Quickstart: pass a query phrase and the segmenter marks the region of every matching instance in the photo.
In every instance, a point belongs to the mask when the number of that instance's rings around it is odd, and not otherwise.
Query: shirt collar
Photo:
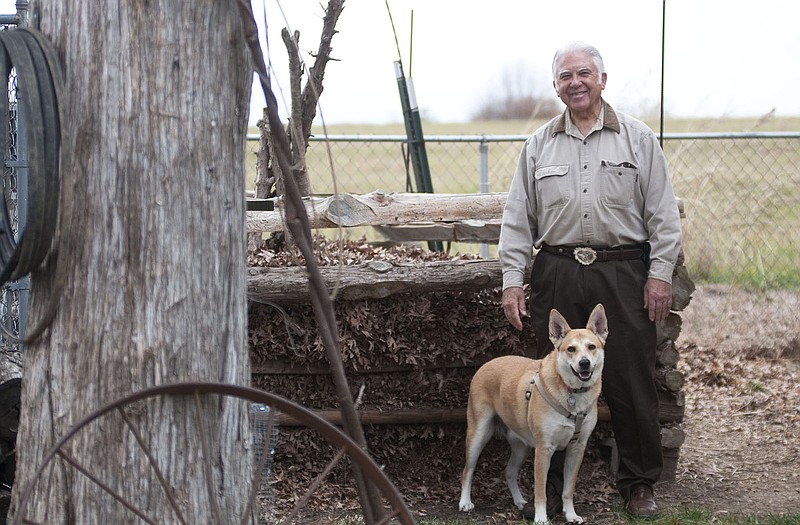
[[[619,134],[621,130],[618,118],[614,110],[607,102],[601,99],[602,101],[602,105],[600,117],[601,127],[608,128]],[[557,119],[553,128],[552,134],[555,135],[560,132],[564,132],[567,130],[569,118],[568,113],[569,109],[567,107],[564,112]],[[570,127],[572,124],[570,121],[569,123]]]

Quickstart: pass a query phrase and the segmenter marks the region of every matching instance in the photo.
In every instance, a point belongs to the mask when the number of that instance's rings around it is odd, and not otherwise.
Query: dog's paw
[[[468,512],[473,510],[474,508],[474,504],[470,501],[461,501],[459,504],[459,510],[463,512]]]
[[[567,525],[568,524],[583,524],[585,520],[581,517],[577,515],[573,515],[572,517],[566,516],[565,516]]]
[[[522,510],[525,506],[527,503],[528,502],[524,499],[520,499],[514,501],[515,506],[520,510]]]

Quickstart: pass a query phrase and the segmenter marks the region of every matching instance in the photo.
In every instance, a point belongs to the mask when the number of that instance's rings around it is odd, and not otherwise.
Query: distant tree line
[[[492,78],[494,86],[490,88],[488,95],[481,97],[481,102],[477,104],[475,112],[471,116],[472,120],[514,120],[534,118],[550,118],[562,112],[563,106],[553,91],[549,81],[543,81],[535,75],[534,68],[528,64],[521,62],[505,66],[500,75]]]
[[[494,100],[488,101],[481,105],[473,115],[471,120],[516,120],[533,118],[538,119],[551,118],[562,112],[562,108],[556,99],[547,99],[531,95],[526,96],[510,97],[500,100]]]

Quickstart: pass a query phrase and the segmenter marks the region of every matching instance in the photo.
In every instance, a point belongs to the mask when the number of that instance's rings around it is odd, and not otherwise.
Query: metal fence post
[[[488,161],[489,146],[485,134],[483,134],[479,145],[480,167],[479,166],[480,176],[479,185],[480,193],[489,193]],[[489,255],[489,246],[483,242],[480,247],[480,254],[483,259],[488,259]]]

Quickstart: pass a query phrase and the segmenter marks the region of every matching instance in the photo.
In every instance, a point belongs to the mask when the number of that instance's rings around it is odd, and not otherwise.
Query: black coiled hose
[[[60,174],[59,165],[61,159],[62,127],[64,123],[63,78],[57,57],[52,47],[40,32],[29,29],[17,29],[0,32],[0,68],[7,85],[12,69],[16,72],[18,93],[17,102],[24,124],[22,128],[28,145],[27,154],[29,173],[27,182],[28,204],[25,216],[20,218],[18,232],[15,236],[5,196],[11,189],[3,187],[4,198],[0,199],[0,285],[22,278],[38,268],[53,248],[59,214]],[[22,340],[11,334],[0,324],[6,338],[19,343],[28,343],[37,338],[52,321],[63,284],[63,274],[56,278],[55,294],[51,295],[51,304],[35,327]],[[9,113],[8,89],[0,89],[0,123]],[[9,152],[7,131],[0,129],[0,149],[4,162]]]

